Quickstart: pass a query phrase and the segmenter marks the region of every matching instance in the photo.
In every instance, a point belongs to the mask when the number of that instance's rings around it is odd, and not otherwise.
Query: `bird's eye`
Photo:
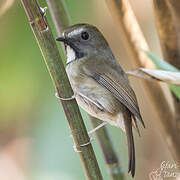
[[[88,40],[89,38],[89,34],[85,31],[81,33],[81,38],[84,40]]]

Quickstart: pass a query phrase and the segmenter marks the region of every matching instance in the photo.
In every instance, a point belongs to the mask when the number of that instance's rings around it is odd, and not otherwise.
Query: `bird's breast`
[[[79,86],[82,82],[83,77],[82,76],[82,72],[80,72],[79,66],[77,61],[79,60],[75,60],[75,61],[70,63],[70,64],[67,65],[66,70],[68,77],[70,81],[72,87],[77,86]]]

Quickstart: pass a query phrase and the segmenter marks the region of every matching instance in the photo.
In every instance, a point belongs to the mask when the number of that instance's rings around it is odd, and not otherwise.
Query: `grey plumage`
[[[136,119],[137,118],[142,124],[145,128],[139,109],[136,97],[134,92],[130,85],[127,77],[123,70],[119,64],[116,60],[107,42],[103,36],[97,28],[93,26],[86,24],[79,24],[70,27],[64,31],[63,36],[59,40],[64,42],[66,47],[66,52],[68,46],[73,49],[74,53],[70,51],[72,54],[72,58],[68,56],[70,58],[66,69],[69,79],[73,89],[77,95],[76,98],[79,105],[86,111],[91,115],[109,123],[109,124],[120,127],[126,132],[128,145],[129,163],[129,170],[134,177],[135,173],[135,152],[133,135],[132,128],[133,121],[134,121],[135,127],[139,130]]]

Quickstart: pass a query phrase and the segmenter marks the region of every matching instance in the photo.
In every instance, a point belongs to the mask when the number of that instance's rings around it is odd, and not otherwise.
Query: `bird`
[[[83,109],[90,115],[99,119],[105,124],[109,124],[113,126],[119,127],[125,132],[127,139],[129,161],[128,170],[134,178],[135,172],[135,148],[132,127],[135,127],[139,134],[138,121],[145,127],[145,125],[140,112],[136,96],[130,84],[126,74],[116,59],[108,43],[101,32],[95,26],[85,23],[83,24],[77,24],[70,26],[63,31],[62,36],[55,39],[58,41],[63,42],[67,59],[66,64],[66,71],[71,85],[74,92],[74,95],[79,106]]]

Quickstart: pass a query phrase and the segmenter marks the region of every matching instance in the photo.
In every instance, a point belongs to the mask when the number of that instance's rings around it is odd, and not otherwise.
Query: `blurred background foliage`
[[[22,180],[26,179],[41,180],[55,180],[63,179],[67,180],[84,179],[84,175],[77,154],[72,150],[73,143],[62,108],[54,95],[55,91],[39,49],[20,1],[15,0],[10,8],[4,14],[0,16],[0,112],[0,179],[7,180]],[[139,138],[136,132],[137,172],[135,179],[141,180],[148,179],[148,175],[151,171],[160,167],[161,160],[171,160],[170,155],[158,131],[158,126],[151,113],[150,107],[148,107],[137,79],[130,79],[137,94],[142,114],[148,129],[142,131],[142,137]],[[64,0],[71,17],[72,24],[85,22],[93,24],[99,27],[107,39],[117,57],[122,62],[122,66],[126,69],[132,69],[131,62],[126,53],[125,49],[121,43],[121,38],[103,0],[96,1],[80,0]],[[154,23],[153,20],[152,4],[151,0],[131,0],[131,2],[141,26],[153,52],[160,55],[160,50]],[[128,159],[127,155],[126,138],[120,129],[108,126],[121,161],[124,170],[127,175],[127,163]],[[97,158],[105,180],[109,179],[96,138],[93,144]],[[55,29],[52,22],[48,10],[47,17],[53,29],[54,37],[56,37]],[[83,111],[83,116],[88,129],[92,129],[87,119],[86,115]],[[46,6],[45,1],[40,1],[42,7]],[[4,4],[6,0],[1,0],[0,7]],[[131,179],[129,175],[127,179]]]

